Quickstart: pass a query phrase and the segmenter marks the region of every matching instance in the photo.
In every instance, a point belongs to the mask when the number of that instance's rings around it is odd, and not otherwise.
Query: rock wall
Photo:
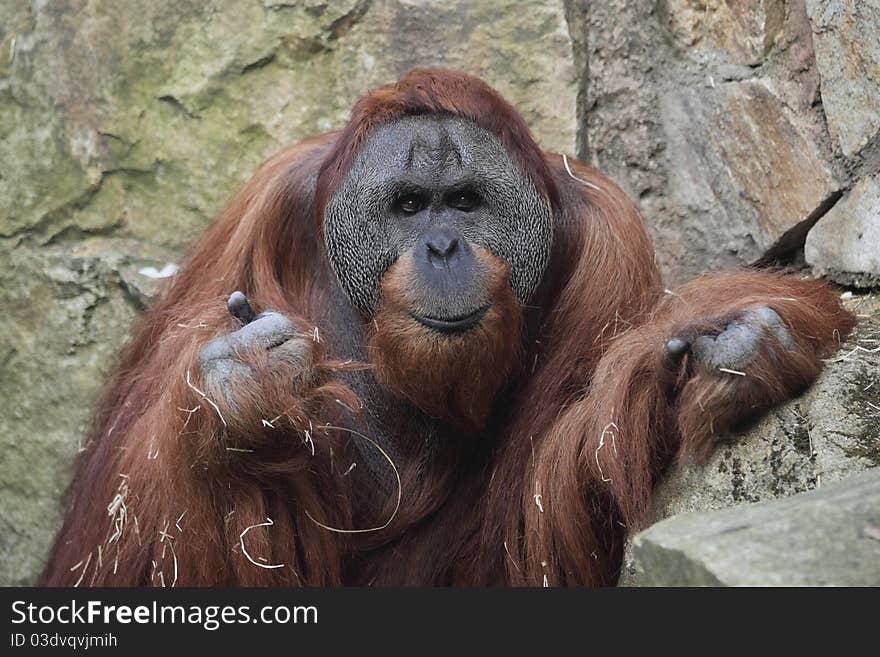
[[[585,74],[579,104],[581,155],[616,179],[639,202],[652,229],[661,265],[672,283],[680,281],[709,268],[733,266],[759,260],[771,249],[778,253],[797,252],[808,230],[848,191],[880,168],[880,87],[880,3],[875,0],[747,0],[663,0],[659,1],[609,0],[605,2],[571,2],[580,22]],[[824,255],[822,272],[848,271],[845,253]]]
[[[193,240],[258,163],[287,143],[343,125],[354,98],[420,64],[453,67],[483,76],[519,108],[545,148],[574,153],[610,174],[639,202],[656,242],[659,261],[670,284],[706,269],[743,264],[773,254],[798,263],[804,253],[817,272],[849,285],[871,287],[879,281],[877,175],[880,170],[880,1],[582,0],[449,0],[360,0],[99,2],[92,0],[0,3],[0,418],[0,585],[33,583],[59,520],[59,501],[89,418],[89,409],[134,321]],[[774,484],[756,447],[751,455],[725,456],[707,468],[676,472],[659,506],[668,512],[759,499],[815,487],[826,470],[822,448],[795,466],[797,484]],[[842,367],[831,371],[809,395],[764,425],[766,444],[801,444],[805,429],[817,445],[822,435],[841,445],[840,474],[875,464],[876,432],[860,439],[820,428],[834,416],[823,408],[846,405],[849,375],[870,394],[868,381]],[[718,493],[711,502],[692,501],[694,491],[705,490],[714,467]],[[792,424],[790,410],[808,419]]]
[[[658,523],[635,538],[633,550],[638,565],[636,579],[641,586],[880,586],[880,470],[871,470],[827,486],[782,499],[708,513],[689,513]]]

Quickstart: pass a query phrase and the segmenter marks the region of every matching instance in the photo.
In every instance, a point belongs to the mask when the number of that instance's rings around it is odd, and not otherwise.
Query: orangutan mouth
[[[413,318],[423,325],[434,330],[446,333],[451,333],[464,331],[478,324],[486,314],[491,306],[491,304],[487,304],[466,315],[452,318],[437,318],[419,315],[414,313],[410,313]]]

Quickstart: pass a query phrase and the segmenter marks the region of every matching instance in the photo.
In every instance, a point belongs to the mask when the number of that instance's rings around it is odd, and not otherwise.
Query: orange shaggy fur
[[[520,116],[487,84],[461,73],[417,69],[395,84],[372,91],[356,104],[347,127],[288,148],[266,162],[223,211],[141,324],[98,406],[96,421],[69,492],[67,513],[42,579],[46,585],[138,586],[410,584],[501,585],[610,585],[617,580],[626,532],[650,520],[651,487],[673,457],[710,451],[714,436],[804,389],[854,323],[831,288],[820,282],[749,270],[707,274],[668,294],[661,285],[649,237],[637,210],[616,185],[586,165],[570,160],[571,176],[559,155],[541,152]],[[474,336],[443,342],[405,316],[404,261],[393,267],[383,284],[384,302],[373,326],[327,327],[331,282],[322,239],[323,210],[371,129],[410,113],[465,116],[497,136],[554,209],[555,233],[550,265],[528,308],[519,308],[502,283],[507,275],[496,261],[494,313]],[[307,379],[260,353],[246,354],[259,382],[244,391],[237,410],[207,396],[197,357],[203,345],[234,328],[223,303],[233,290],[241,290],[260,308],[272,308],[289,316],[307,335],[331,336],[346,329],[370,344],[371,364],[334,361],[332,337],[318,341]],[[473,440],[454,441],[428,459],[412,435],[394,457],[401,481],[399,510],[393,490],[373,490],[344,469],[355,459],[352,432],[336,429],[345,408],[358,409],[359,401],[341,380],[345,370],[366,365],[397,395],[413,401],[435,418],[468,417]],[[686,360],[676,372],[663,365],[663,343],[675,334],[712,329],[756,304],[771,306],[789,327],[797,348],[787,352],[769,340],[741,377],[705,369]],[[381,530],[356,535],[326,529],[381,526]]]

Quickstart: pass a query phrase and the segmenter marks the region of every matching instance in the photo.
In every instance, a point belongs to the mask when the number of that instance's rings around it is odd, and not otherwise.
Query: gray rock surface
[[[880,469],[853,476],[813,491],[778,500],[707,513],[684,514],[661,522],[635,537],[633,547],[636,585],[651,586],[880,586]]]
[[[770,92],[768,81],[727,82],[711,89],[679,88],[661,97],[661,116],[667,141],[666,157],[677,165],[670,170],[669,210],[684,219],[678,228],[687,227],[690,237],[700,243],[711,244],[728,266],[756,260],[782,242],[803,243],[804,235],[802,224],[809,222],[813,213],[834,198],[839,187],[834,175],[809,137],[788,118],[780,98]]]
[[[90,420],[91,407],[123,345],[133,319],[162,282],[138,272],[148,267],[162,269],[170,257],[157,247],[145,248],[142,244],[95,238],[77,247],[49,246],[37,250],[0,242],[0,260],[3,270],[2,311],[0,315],[0,518],[0,585],[32,584],[60,520],[59,500],[70,478],[72,464]]]
[[[757,66],[764,62],[782,34],[785,17],[785,0],[754,0],[747,2],[726,2],[722,0],[668,0],[662,10],[666,12],[667,22],[676,47],[690,58],[699,59],[717,58],[748,66]]]
[[[576,79],[562,0],[531,3],[526,15],[510,0],[500,2],[455,0],[441,6],[420,0],[372,2],[366,0],[242,3],[235,0],[138,2],[130,0],[107,6],[76,0],[63,0],[42,5],[14,2],[0,5],[0,161],[17,164],[4,167],[0,182],[0,236],[69,242],[96,233],[128,236],[179,249],[199,234],[220,206],[263,159],[286,144],[342,126],[354,101],[369,88],[393,81],[416,64],[455,67],[483,76],[520,109],[546,148],[570,151],[574,147]]]
[[[880,287],[880,176],[873,176],[862,180],[813,227],[806,238],[804,257],[818,275],[826,275],[842,284],[864,287]]]
[[[582,128],[579,139],[582,156],[616,180],[639,204],[647,220],[658,251],[658,261],[669,283],[682,282],[705,270],[751,263],[774,245],[783,251],[799,249],[807,229],[836,198],[836,190],[849,181],[849,164],[835,157],[819,94],[820,79],[813,52],[811,26],[802,1],[727,2],[723,0],[670,0],[660,3],[627,0],[600,2],[572,1],[583,35],[575,44],[587,73],[580,109]]]
[[[813,31],[813,40],[821,82],[822,99],[831,132],[845,156],[854,156],[880,135],[880,10],[880,0],[808,0],[806,5]]]

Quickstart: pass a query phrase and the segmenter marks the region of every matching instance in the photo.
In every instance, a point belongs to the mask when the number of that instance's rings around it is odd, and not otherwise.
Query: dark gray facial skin
[[[511,158],[499,140],[469,120],[453,117],[409,116],[379,127],[367,140],[339,189],[331,198],[325,210],[325,238],[331,266],[352,303],[368,317],[372,317],[379,305],[381,280],[387,269],[406,253],[413,258],[409,284],[416,318],[438,321],[432,328],[464,328],[475,320],[487,302],[485,267],[476,258],[472,247],[483,247],[510,265],[510,286],[521,304],[527,302],[540,281],[548,262],[553,239],[551,207]]]

